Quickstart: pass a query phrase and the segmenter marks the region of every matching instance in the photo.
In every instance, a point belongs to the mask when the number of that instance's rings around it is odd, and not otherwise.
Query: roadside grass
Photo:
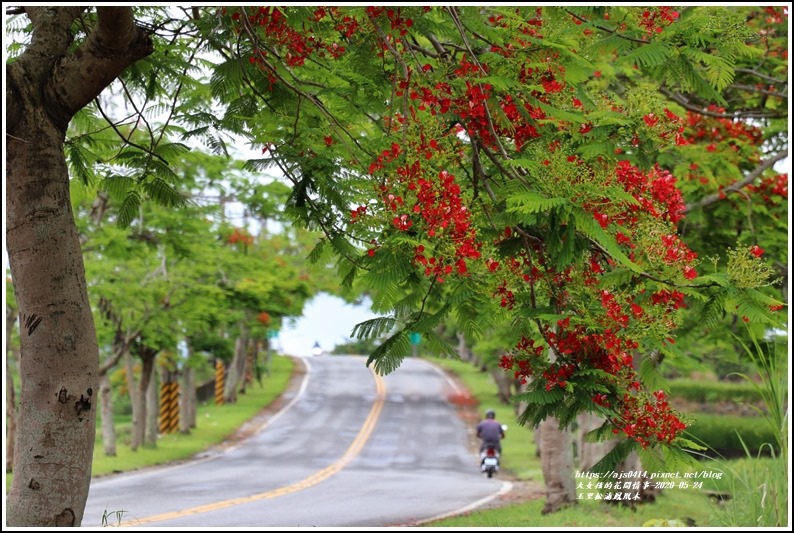
[[[581,500],[575,505],[547,515],[541,515],[544,499],[531,500],[521,503],[483,511],[473,511],[461,515],[423,524],[427,527],[475,527],[488,529],[510,527],[552,528],[615,527],[637,529],[652,521],[663,520],[675,520],[701,527],[713,525],[710,509],[711,505],[705,496],[683,490],[665,491],[655,503],[638,505],[635,510],[623,506],[590,500]]]
[[[159,435],[156,448],[140,447],[134,453],[129,446],[129,428],[117,427],[118,435],[126,435],[126,442],[117,442],[117,454],[114,458],[106,456],[103,450],[100,430],[94,447],[93,477],[122,472],[189,459],[201,452],[224,441],[246,422],[274,401],[286,388],[296,364],[291,357],[278,356],[272,358],[271,375],[262,377],[262,386],[256,381],[247,387],[245,394],[238,394],[237,402],[221,405],[210,402],[197,406],[196,425],[189,434],[174,433]]]

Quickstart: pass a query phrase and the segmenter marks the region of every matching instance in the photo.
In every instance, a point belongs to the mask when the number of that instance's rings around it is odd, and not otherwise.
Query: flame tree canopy
[[[500,366],[529,384],[523,421],[535,424],[551,414],[567,425],[584,409],[604,415],[613,433],[623,433],[643,448],[682,443],[683,419],[673,411],[653,374],[662,355],[678,356],[674,338],[684,310],[697,305],[706,323],[717,324],[724,312],[770,326],[780,323],[782,302],[764,289],[776,277],[758,245],[736,242],[718,259],[698,256],[681,232],[692,204],[714,194],[722,199],[749,183],[762,188],[758,178],[781,181],[771,167],[785,156],[785,91],[774,83],[786,78],[786,13],[780,8],[684,7],[226,7],[216,10],[208,45],[226,55],[212,76],[212,94],[226,106],[223,120],[261,149],[262,157],[248,162],[251,169],[278,167],[293,185],[290,207],[297,218],[326,234],[312,256],[316,260],[334,252],[344,284],[360,280],[375,293],[375,309],[392,315],[360,324],[355,331],[361,337],[389,335],[368,359],[381,372],[393,371],[410,351],[409,334],[419,330],[439,352],[452,352],[432,331],[450,316],[469,338],[508,324]]]
[[[280,172],[292,188],[286,207],[295,221],[325,234],[309,257],[314,261],[335,261],[343,286],[367,286],[377,311],[389,315],[359,324],[354,332],[361,338],[387,337],[367,360],[383,373],[393,371],[410,351],[410,334],[419,331],[432,351],[455,353],[433,332],[449,318],[471,340],[493,330],[506,331],[500,366],[528,384],[523,422],[535,424],[552,415],[565,426],[584,410],[605,416],[604,434],[624,434],[639,449],[691,445],[681,436],[686,421],[671,409],[657,372],[661,357],[687,357],[675,344],[678,328],[692,315],[703,328],[719,329],[728,315],[763,329],[786,323],[776,269],[788,263],[784,239],[767,237],[785,233],[788,176],[773,167],[787,157],[787,8],[743,6],[513,6],[421,7],[226,6],[191,8],[135,7],[134,14],[153,39],[152,53],[128,67],[118,79],[134,106],[138,136],[126,135],[122,160],[137,173],[120,208],[119,221],[131,221],[143,198],[177,201],[179,181],[162,162],[189,142],[201,141],[215,153],[225,153],[241,138],[262,156],[247,162],[250,172]],[[72,28],[78,43],[98,21],[89,9]],[[69,138],[68,149],[74,155],[90,145],[91,135]],[[98,100],[80,111],[100,115]],[[71,160],[73,175],[90,171]],[[12,62],[22,44],[9,47]],[[166,115],[165,124],[145,120]]]

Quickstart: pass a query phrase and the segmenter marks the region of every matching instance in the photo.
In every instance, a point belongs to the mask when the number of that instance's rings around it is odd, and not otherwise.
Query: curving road
[[[468,430],[446,399],[456,386],[436,367],[421,359],[407,358],[399,369],[385,377],[378,376],[365,366],[365,358],[356,356],[329,356],[302,360],[308,369],[299,390],[291,393],[286,406],[267,421],[262,430],[232,449],[180,465],[92,480],[82,526],[101,527],[105,516],[108,525],[159,527],[376,527],[411,525],[475,507],[510,489],[510,484],[481,476],[477,460],[468,447]]]

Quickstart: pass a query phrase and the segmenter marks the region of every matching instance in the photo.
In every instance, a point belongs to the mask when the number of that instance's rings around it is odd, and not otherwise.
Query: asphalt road
[[[456,386],[437,368],[422,359],[407,358],[398,370],[382,378],[366,367],[364,358],[355,356],[328,356],[303,359],[308,368],[300,388],[291,394],[285,407],[269,419],[261,430],[233,448],[183,464],[93,480],[82,525],[101,528],[102,524],[159,528],[290,527],[381,527],[414,525],[430,519],[476,507],[510,488],[510,484],[480,475],[478,461],[468,446],[468,430],[447,398]]]

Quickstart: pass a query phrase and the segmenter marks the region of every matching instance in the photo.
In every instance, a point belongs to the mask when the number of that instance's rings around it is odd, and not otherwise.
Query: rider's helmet
[[[494,419],[495,418],[495,414],[494,410],[490,409],[488,409],[485,414],[486,418],[490,419]]]

